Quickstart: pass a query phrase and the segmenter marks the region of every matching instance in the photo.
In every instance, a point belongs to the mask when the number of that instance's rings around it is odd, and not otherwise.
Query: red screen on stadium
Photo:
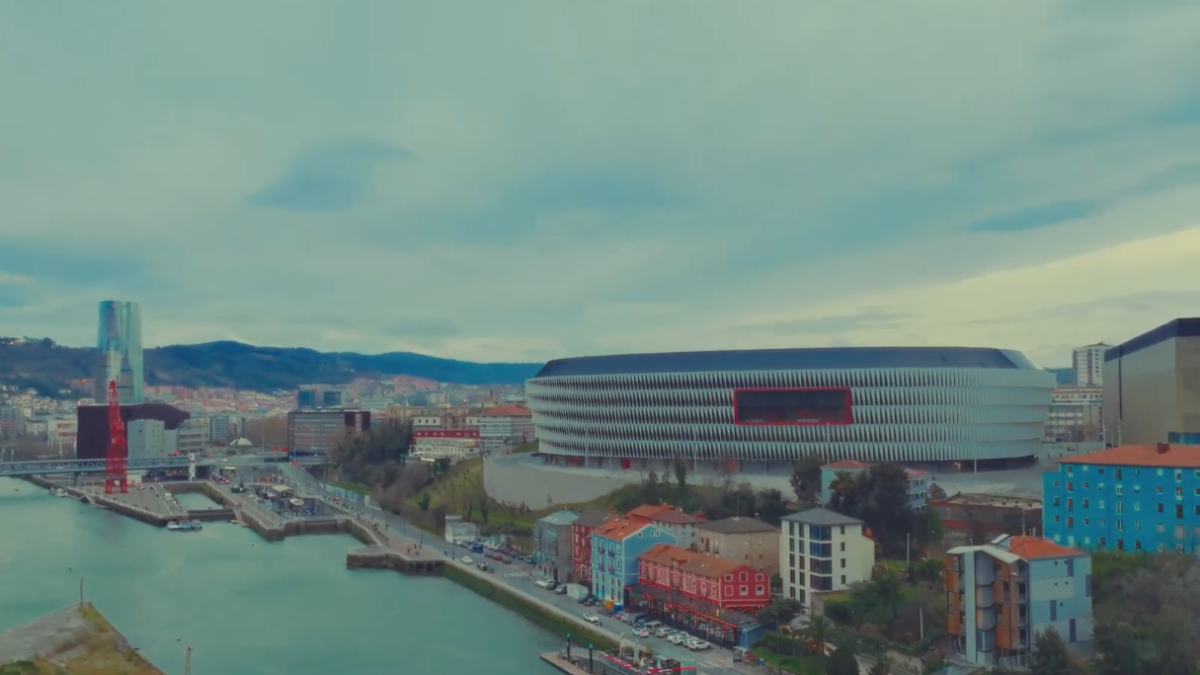
[[[738,389],[734,391],[734,415],[736,425],[851,425],[851,397],[849,388],[778,388],[774,389]]]

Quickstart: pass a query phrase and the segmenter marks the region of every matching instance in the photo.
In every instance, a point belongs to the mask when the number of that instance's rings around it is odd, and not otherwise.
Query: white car
[[[583,619],[588,622],[594,624],[600,624],[600,618],[594,614],[588,613],[583,615]]]
[[[637,637],[645,638],[650,637],[651,633],[650,631],[644,628],[635,628],[630,632]]]
[[[654,632],[654,636],[662,638],[664,637],[669,639],[669,638],[673,633],[672,629],[665,627],[658,627]]]
[[[668,635],[667,640],[673,644],[679,645],[683,643],[685,638],[678,633],[675,633]]]
[[[468,556],[464,556],[461,558],[461,562],[468,565],[473,564],[473,559]]]
[[[690,649],[697,651],[699,651],[710,648],[712,646],[709,643],[703,640],[695,639],[687,641],[686,646]]]

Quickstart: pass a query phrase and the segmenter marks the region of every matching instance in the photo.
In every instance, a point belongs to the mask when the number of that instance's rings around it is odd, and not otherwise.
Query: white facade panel
[[[803,370],[773,370],[546,376],[528,380],[526,391],[542,453],[589,458],[789,461],[814,452],[828,460],[853,459],[864,461],[952,461],[1033,457],[1043,435],[1056,376],[1037,368],[922,367]],[[800,388],[845,387],[851,391],[851,425],[737,425],[734,419],[733,390],[747,388]]]

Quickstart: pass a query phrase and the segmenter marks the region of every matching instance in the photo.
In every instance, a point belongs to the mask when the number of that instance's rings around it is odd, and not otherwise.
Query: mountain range
[[[227,341],[190,345],[175,345],[144,350],[144,379],[147,385],[173,385],[191,387],[228,387],[243,390],[266,391],[297,388],[303,384],[343,384],[360,377],[403,375],[457,384],[522,384],[542,367],[540,363],[477,363],[440,358],[408,352],[367,355],[349,352],[325,353],[303,348],[262,347]],[[96,378],[101,372],[102,360],[97,349],[58,346],[49,340],[0,343],[0,382],[34,389],[49,397],[68,387],[71,380]]]

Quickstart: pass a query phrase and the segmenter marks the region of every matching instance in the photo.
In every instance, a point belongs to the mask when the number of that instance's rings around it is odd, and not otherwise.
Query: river
[[[32,484],[0,477],[0,631],[77,602],[81,576],[85,594],[143,654],[169,675],[182,674],[185,646],[193,647],[193,675],[371,675],[397,672],[506,675],[552,675],[558,671],[538,660],[537,653],[557,650],[559,639],[463,588],[440,578],[407,578],[388,571],[346,570],[345,552],[362,545],[348,535],[294,537],[279,543],[266,543],[246,527],[215,522],[196,533],[167,532],[69,499],[54,497]]]

